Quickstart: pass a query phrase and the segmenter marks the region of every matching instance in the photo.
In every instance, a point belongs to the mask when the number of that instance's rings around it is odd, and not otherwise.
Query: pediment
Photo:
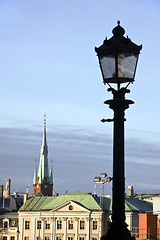
[[[53,211],[60,212],[90,212],[90,210],[89,210],[79,203],[74,201],[69,201],[65,203],[61,205],[60,205],[54,209],[53,210]]]

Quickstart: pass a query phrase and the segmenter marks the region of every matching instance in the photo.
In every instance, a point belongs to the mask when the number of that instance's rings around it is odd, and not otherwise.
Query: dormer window
[[[7,218],[3,220],[3,228],[6,229],[9,227],[9,218],[8,220]]]
[[[8,221],[5,221],[4,223],[4,227],[5,229],[8,228]]]

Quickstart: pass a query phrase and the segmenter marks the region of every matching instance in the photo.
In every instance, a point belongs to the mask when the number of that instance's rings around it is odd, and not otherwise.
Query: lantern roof
[[[125,34],[125,30],[120,26],[120,21],[117,22],[118,25],[112,30],[113,36],[109,39],[106,38],[101,46],[97,48],[96,46],[95,49],[95,50],[97,54],[99,57],[104,56],[107,54],[112,54],[121,52],[130,53],[139,54],[140,50],[142,49],[142,45],[139,45],[139,46],[132,42],[131,39],[127,37],[127,38],[123,36]]]

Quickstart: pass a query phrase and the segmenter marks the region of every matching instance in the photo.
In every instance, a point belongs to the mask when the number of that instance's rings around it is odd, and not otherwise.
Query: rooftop
[[[100,206],[100,197],[85,193],[81,191],[75,191],[77,192],[67,193],[69,194],[60,195],[56,197],[46,196],[36,196],[27,200],[25,204],[20,208],[19,212],[26,211],[35,211],[52,210],[70,201],[73,201],[91,211],[96,210],[111,211],[112,209],[112,198],[110,197],[103,197],[101,203],[102,201],[102,209]],[[152,204],[148,202],[135,198],[126,198],[125,201],[125,211],[140,211],[138,212],[152,211]]]

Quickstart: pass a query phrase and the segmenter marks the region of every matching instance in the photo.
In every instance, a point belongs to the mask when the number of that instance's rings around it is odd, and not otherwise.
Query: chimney
[[[3,198],[3,185],[0,185],[0,198]]]
[[[10,193],[10,189],[11,179],[7,178],[9,179],[6,179],[6,195],[8,195],[9,197]]]
[[[24,205],[27,200],[28,198],[28,193],[25,193],[24,196],[23,203]]]
[[[54,193],[54,197],[58,197],[59,195],[59,193]]]
[[[133,198],[134,191],[133,186],[128,186],[128,190],[127,197]]]

